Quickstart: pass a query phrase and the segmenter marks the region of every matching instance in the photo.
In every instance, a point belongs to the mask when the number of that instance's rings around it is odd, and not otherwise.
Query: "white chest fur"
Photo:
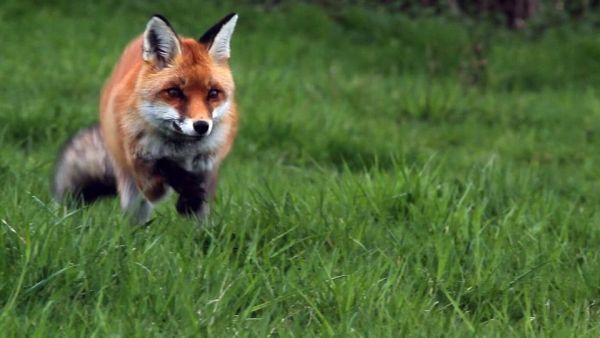
[[[219,149],[226,141],[228,127],[224,124],[216,124],[211,133],[211,134],[200,139],[185,139],[177,138],[157,132],[145,133],[140,137],[135,149],[135,156],[147,160],[155,160],[163,158],[168,158],[177,162],[183,168],[189,171],[196,172],[203,172],[210,171],[214,168],[215,155]]]

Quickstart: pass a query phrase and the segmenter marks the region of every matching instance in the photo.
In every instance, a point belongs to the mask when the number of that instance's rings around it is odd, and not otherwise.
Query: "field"
[[[591,24],[568,24],[542,31],[514,31],[450,17],[393,13],[374,7],[323,7],[295,4],[267,7],[248,4],[169,2],[59,2],[55,4],[10,0],[0,3],[0,188],[0,331],[4,337],[67,337],[71,336],[126,337],[198,336],[219,337],[298,337],[321,336],[356,337],[505,337],[546,336],[597,337],[600,333],[600,36]],[[164,13],[180,34],[197,36],[232,9],[241,14],[231,49],[242,119],[234,151],[224,164],[211,218],[200,226],[175,214],[173,197],[158,207],[150,226],[129,226],[121,214],[116,200],[107,200],[73,211],[52,202],[49,189],[55,156],[61,145],[75,130],[96,122],[99,91],[124,45],[143,30],[150,13]]]

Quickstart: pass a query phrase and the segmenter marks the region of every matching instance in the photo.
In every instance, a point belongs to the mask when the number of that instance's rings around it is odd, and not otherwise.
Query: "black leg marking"
[[[208,179],[210,175],[200,174],[190,172],[182,168],[172,160],[166,159],[160,159],[156,161],[155,168],[156,172],[163,177],[165,180],[179,195],[176,206],[178,213],[185,215],[195,215],[199,216],[204,211],[207,198],[207,185],[211,185]]]
[[[180,194],[189,195],[196,195],[203,189],[202,184],[204,181],[204,175],[190,172],[180,167],[178,164],[171,160],[162,158],[156,161],[155,166],[155,171],[158,175],[162,176],[165,180],[174,190]]]
[[[201,212],[206,202],[203,196],[191,196],[179,195],[176,205],[176,209],[178,213],[184,215],[188,216],[197,215]]]

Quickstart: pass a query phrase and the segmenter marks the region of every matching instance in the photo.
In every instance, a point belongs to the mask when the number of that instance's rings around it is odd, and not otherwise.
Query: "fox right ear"
[[[221,62],[230,58],[230,41],[236,25],[238,17],[237,13],[230,13],[213,26],[198,39],[199,42],[207,46],[209,55],[217,62]]]
[[[171,65],[177,55],[181,54],[181,47],[177,35],[165,18],[159,15],[154,15],[147,23],[143,36],[143,59],[152,63],[161,69]]]

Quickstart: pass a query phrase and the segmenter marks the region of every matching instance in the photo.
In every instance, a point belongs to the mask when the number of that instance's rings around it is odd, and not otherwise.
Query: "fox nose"
[[[206,135],[210,132],[211,126],[210,121],[200,120],[195,122],[194,121],[193,126],[194,130],[200,135],[204,136]]]

